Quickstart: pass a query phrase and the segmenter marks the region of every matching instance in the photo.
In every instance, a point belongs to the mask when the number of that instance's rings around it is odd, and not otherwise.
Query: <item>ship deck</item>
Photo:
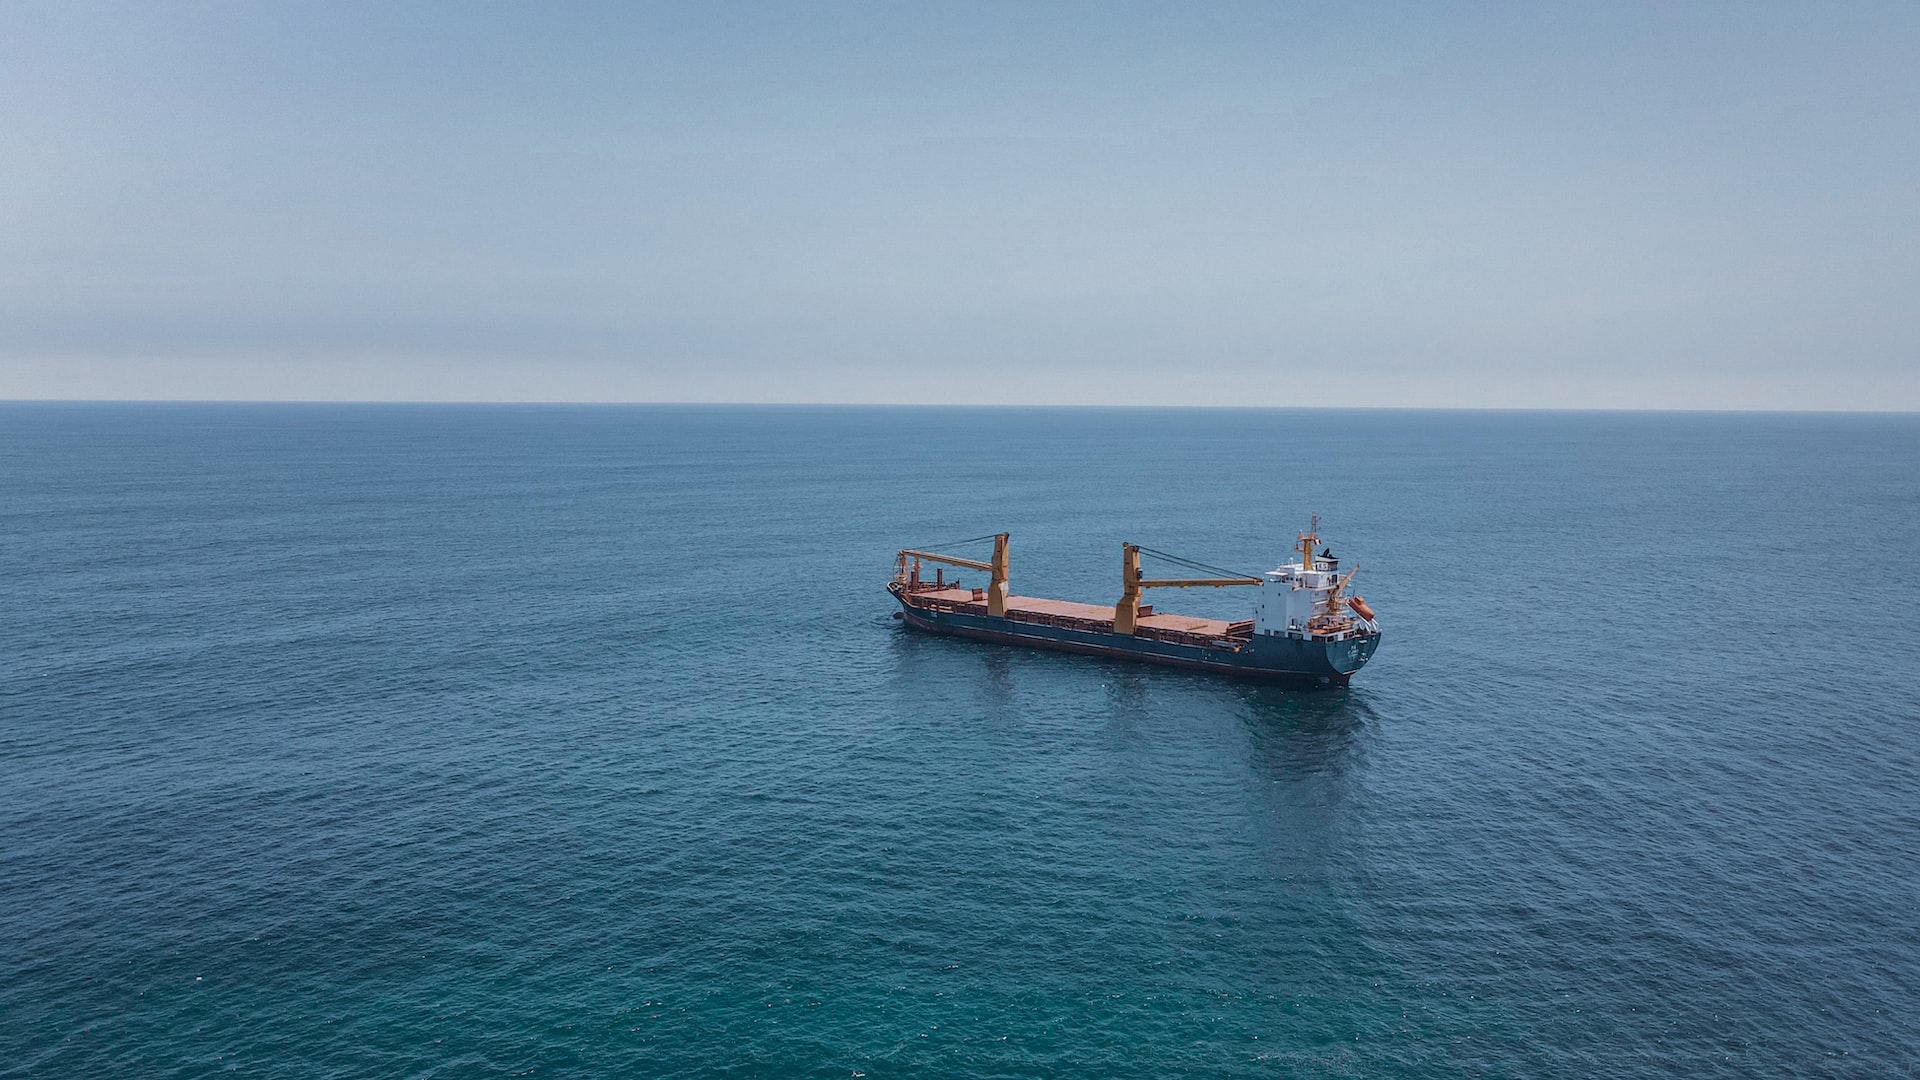
[[[1007,607],[1007,615],[1016,621],[1043,622],[1054,620],[1070,620],[1102,625],[1089,628],[1111,632],[1115,613],[1114,607],[1034,597],[1009,596]],[[1137,621],[1140,628],[1216,638],[1227,637],[1232,624],[1228,621],[1173,614],[1141,614]],[[986,614],[986,602],[974,600],[971,588],[925,589],[911,593],[913,601],[933,600],[953,605],[958,609],[971,613]]]

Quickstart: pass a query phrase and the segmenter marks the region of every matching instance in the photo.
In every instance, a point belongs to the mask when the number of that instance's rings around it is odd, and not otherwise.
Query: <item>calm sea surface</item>
[[[358,1077],[520,1075],[847,1077],[1913,1076],[1920,1061],[1920,417],[1361,412],[563,407],[11,405],[0,420],[0,1075]],[[1124,539],[1246,571],[1272,567],[1313,511],[1386,629],[1380,653],[1346,691],[1301,693],[1072,657],[914,636],[897,628],[883,587],[895,548],[1010,530],[1015,592],[1111,603]],[[1162,609],[1244,616],[1251,598],[1228,591],[1153,596]]]

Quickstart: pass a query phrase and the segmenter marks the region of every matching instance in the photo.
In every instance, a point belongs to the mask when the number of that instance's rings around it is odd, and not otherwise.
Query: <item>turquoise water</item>
[[[0,419],[0,1074],[27,1076],[1124,1076],[1898,1076],[1920,1072],[1920,418],[1879,417],[1072,410],[12,405]],[[894,548],[1010,530],[1015,592],[1111,603],[1123,539],[1243,570],[1271,567],[1313,511],[1386,628],[1382,650],[1348,690],[1306,694],[1163,670],[915,636],[897,628],[883,589]],[[1244,616],[1244,593],[1156,595],[1162,609]]]

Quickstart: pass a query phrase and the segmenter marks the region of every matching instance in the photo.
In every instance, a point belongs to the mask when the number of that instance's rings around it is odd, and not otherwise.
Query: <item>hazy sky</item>
[[[361,4],[21,3],[0,4],[0,397],[1129,403],[1920,409],[1920,4],[1127,5]]]

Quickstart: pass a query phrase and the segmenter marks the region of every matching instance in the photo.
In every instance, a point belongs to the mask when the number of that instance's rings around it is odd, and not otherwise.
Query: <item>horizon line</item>
[[[915,409],[1102,410],[1165,410],[1358,412],[1365,411],[1487,413],[1652,414],[1700,414],[1909,416],[1920,415],[1920,410],[1891,408],[1791,409],[1732,406],[1678,407],[1602,407],[1483,405],[1255,405],[1200,403],[1127,404],[1105,403],[1009,402],[664,400],[291,398],[62,398],[0,397],[0,405],[212,405],[517,407],[521,406],[583,407]]]

